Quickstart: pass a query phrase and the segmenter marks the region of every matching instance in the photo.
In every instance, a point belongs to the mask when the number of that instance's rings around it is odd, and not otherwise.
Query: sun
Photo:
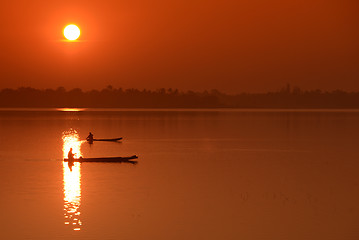
[[[67,25],[64,29],[63,33],[64,33],[65,38],[71,41],[78,39],[80,35],[80,31],[79,27],[75,26],[77,25],[70,24],[72,25]]]

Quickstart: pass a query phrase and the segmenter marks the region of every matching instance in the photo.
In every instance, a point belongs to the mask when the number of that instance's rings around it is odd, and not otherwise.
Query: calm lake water
[[[136,240],[231,239],[316,239],[359,239],[359,111],[254,111],[226,110],[123,110],[104,111],[89,109],[78,112],[61,111],[54,109],[42,110],[0,110],[0,212],[0,239],[132,239]],[[78,156],[94,157],[139,155],[138,164],[114,163],[77,163],[71,171],[62,160],[71,146]],[[97,138],[123,137],[123,142],[96,142],[91,145],[83,141],[91,130]]]

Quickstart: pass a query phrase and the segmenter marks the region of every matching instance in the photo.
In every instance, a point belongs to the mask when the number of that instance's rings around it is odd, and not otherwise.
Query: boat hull
[[[117,138],[107,139],[94,139],[91,141],[118,141],[122,140],[122,136],[121,138]]]
[[[127,157],[113,157],[95,158],[82,158],[82,157],[74,159],[73,162],[126,162],[134,164],[138,162],[133,160],[138,158],[138,156],[134,155],[133,156]],[[68,158],[64,158],[64,161],[67,162],[69,161]]]

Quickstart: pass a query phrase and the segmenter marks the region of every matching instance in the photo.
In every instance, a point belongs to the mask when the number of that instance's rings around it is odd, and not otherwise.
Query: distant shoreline
[[[244,93],[233,95],[222,93],[215,89],[210,91],[196,92],[191,91],[183,92],[176,89],[159,89],[154,91],[148,90],[113,88],[110,86],[104,89],[100,90],[83,91],[79,88],[68,91],[61,87],[57,88],[56,90],[48,89],[43,90],[31,88],[5,89],[0,90],[0,108],[12,109],[27,108],[85,108],[108,109],[293,109],[359,109],[359,92],[347,92],[339,90],[328,92],[317,90],[304,91],[298,88],[292,88],[288,86],[276,92],[258,93]]]

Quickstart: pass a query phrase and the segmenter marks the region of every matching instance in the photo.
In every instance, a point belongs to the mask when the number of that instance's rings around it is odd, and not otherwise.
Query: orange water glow
[[[57,108],[58,111],[69,112],[76,112],[83,111],[86,109],[84,108]]]
[[[69,225],[74,231],[78,231],[81,229],[82,223],[80,219],[81,192],[81,164],[76,161],[70,170],[69,166],[67,162],[63,162],[63,180],[64,202],[64,209],[65,225]],[[75,153],[75,157],[79,157],[81,154],[81,141],[79,140],[79,136],[76,130],[72,129],[68,131],[64,131],[62,136],[63,142],[63,157],[66,158],[68,153],[71,147],[73,149],[73,153]]]

